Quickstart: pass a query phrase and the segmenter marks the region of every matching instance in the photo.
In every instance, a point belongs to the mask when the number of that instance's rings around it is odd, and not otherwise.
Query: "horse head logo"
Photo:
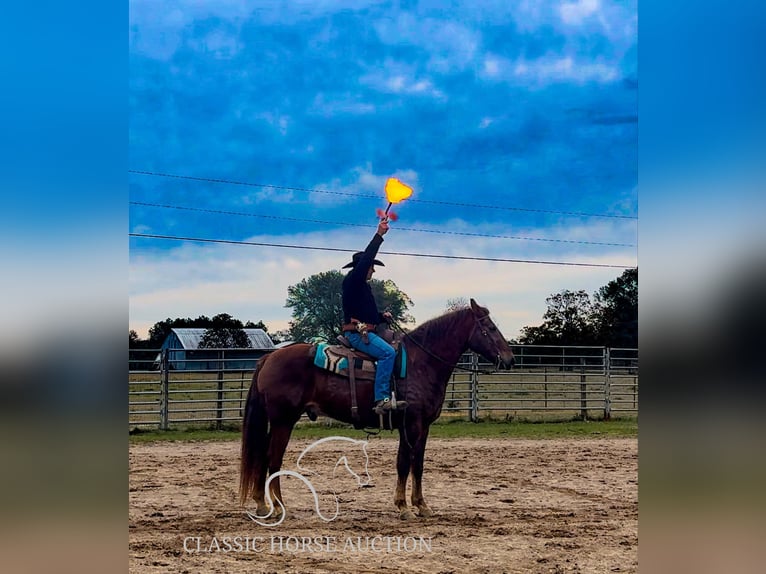
[[[335,513],[331,516],[325,516],[320,509],[319,494],[313,483],[306,476],[319,474],[302,466],[301,461],[310,452],[323,444],[333,442],[356,448],[338,458],[333,468],[331,484],[335,484],[336,473],[339,467],[344,467],[349,474],[355,478],[359,487],[371,487],[371,477],[368,472],[369,458],[367,451],[368,441],[338,436],[333,436],[320,439],[308,445],[301,453],[296,462],[297,471],[289,470],[279,470],[268,477],[265,486],[266,503],[270,510],[266,515],[260,515],[249,510],[245,513],[252,520],[262,526],[271,527],[277,526],[283,522],[286,516],[286,508],[279,497],[272,497],[270,488],[271,482],[281,476],[290,476],[298,479],[305,484],[313,496],[316,513],[323,521],[328,522],[335,520],[340,512],[338,496],[333,485],[331,489],[335,504]],[[267,521],[276,517],[276,521]]]

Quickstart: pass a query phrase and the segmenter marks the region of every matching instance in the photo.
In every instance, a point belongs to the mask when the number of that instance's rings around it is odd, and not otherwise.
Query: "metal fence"
[[[517,362],[511,371],[492,371],[492,365],[483,363],[477,355],[468,353],[462,357],[447,386],[442,416],[459,416],[476,422],[482,416],[547,420],[578,417],[583,419],[610,418],[614,416],[635,415],[638,411],[638,350],[595,347],[513,346]],[[129,358],[129,423],[130,427],[153,426],[164,430],[176,425],[214,424],[218,429],[228,423],[241,422],[250,383],[258,358],[242,359],[242,349],[217,349],[218,359],[213,366],[207,358],[195,365],[193,360],[173,349],[156,350],[131,350]],[[183,360],[185,370],[177,368]]]
[[[488,374],[478,374],[477,370],[491,370],[491,365],[485,364],[474,354],[465,355],[458,366],[473,371],[468,373],[455,370],[448,385],[443,412],[465,412],[471,420],[478,420],[482,413],[519,418],[539,418],[544,419],[580,417],[584,419],[607,418],[638,413],[638,350],[596,347],[515,346],[514,351],[518,364],[510,371],[494,371]]]

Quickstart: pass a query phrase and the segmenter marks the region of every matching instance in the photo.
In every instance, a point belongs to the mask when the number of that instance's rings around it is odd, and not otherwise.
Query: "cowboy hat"
[[[352,261],[342,267],[343,269],[347,268],[351,268],[355,267],[365,252],[356,252],[352,257]],[[384,266],[382,262],[374,258],[373,265]]]

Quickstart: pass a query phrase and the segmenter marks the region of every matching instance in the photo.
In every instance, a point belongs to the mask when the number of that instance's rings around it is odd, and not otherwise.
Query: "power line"
[[[133,201],[129,201],[131,205],[191,211],[198,212],[219,214],[252,217],[277,220],[324,224],[363,227],[374,228],[374,225],[355,223],[309,219],[270,215],[211,209]],[[405,231],[488,238],[564,243],[608,246],[635,247],[635,244],[600,242],[544,238],[486,234],[450,231],[421,229],[396,226],[398,231]]]
[[[381,255],[389,255],[430,258],[462,260],[516,263],[587,267],[612,268],[627,269],[636,267],[633,265],[622,265],[535,260],[465,256],[460,256],[418,253],[396,252],[380,252]],[[284,244],[201,238],[135,233],[129,233],[130,237],[180,241],[188,241],[204,243],[214,243],[271,247],[306,250],[341,252],[354,253],[353,249]]]
[[[158,177],[172,178],[251,187],[265,188],[289,191],[298,191],[310,193],[318,193],[379,200],[380,196],[372,194],[342,192],[301,187],[285,186],[212,178],[136,170],[128,170],[128,173]],[[637,220],[638,216],[633,216],[552,210],[492,205],[455,202],[411,198],[407,201],[420,203],[455,207],[489,209],[565,215],[571,216],[628,219]]]

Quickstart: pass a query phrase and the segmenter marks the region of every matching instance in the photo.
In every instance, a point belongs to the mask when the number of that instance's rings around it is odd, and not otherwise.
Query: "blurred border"
[[[0,569],[7,572],[43,572],[67,570],[82,572],[124,571],[127,566],[127,484],[128,468],[124,376],[126,361],[125,335],[128,309],[127,172],[128,4],[90,1],[75,3],[17,3],[5,6],[1,30],[3,87],[0,97],[0,187],[4,196],[0,217],[2,277],[2,313],[0,323],[0,437],[0,506]]]
[[[766,90],[763,75],[754,71],[763,68],[765,8],[762,2],[644,2],[640,4],[639,161],[640,201],[640,345],[642,377],[640,437],[640,569],[645,572],[752,572],[763,562],[765,457],[764,452],[764,408],[766,303],[762,289],[766,278],[765,229]]]

